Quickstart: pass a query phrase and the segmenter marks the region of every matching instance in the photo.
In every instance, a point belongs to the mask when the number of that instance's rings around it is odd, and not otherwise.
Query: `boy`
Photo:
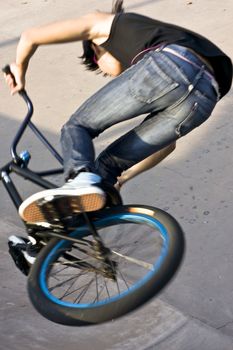
[[[167,150],[164,156],[174,149],[175,141],[188,133],[208,119],[216,104],[230,89],[232,80],[232,64],[230,59],[217,47],[207,39],[189,30],[134,13],[123,13],[123,1],[115,1],[113,13],[96,12],[76,19],[53,23],[43,27],[33,28],[23,33],[17,47],[16,62],[11,64],[11,70],[15,78],[16,85],[9,74],[5,77],[13,95],[25,87],[25,76],[30,59],[40,45],[78,41],[83,41],[84,52],[82,59],[87,68],[94,71],[99,70],[115,78],[85,102],[62,128],[61,137],[66,184],[60,188],[39,192],[26,199],[18,209],[23,220],[31,222],[45,222],[43,208],[46,203],[56,201],[57,205],[65,199],[69,202],[70,212],[89,211],[98,210],[105,205],[106,195],[101,187],[102,180],[114,186],[121,177],[122,172],[152,157],[155,164],[159,161],[159,151]],[[92,139],[111,126],[145,113],[148,115],[141,124],[111,144],[95,159]]]

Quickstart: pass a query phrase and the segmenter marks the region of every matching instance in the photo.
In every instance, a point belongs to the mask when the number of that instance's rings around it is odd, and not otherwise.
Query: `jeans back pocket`
[[[157,60],[149,53],[140,61],[135,65],[135,71],[131,78],[130,77],[129,85],[131,93],[135,98],[141,102],[149,104],[160,98],[164,96],[179,86],[179,83],[173,80],[169,75],[168,70],[173,68],[167,66],[166,58],[163,57]]]

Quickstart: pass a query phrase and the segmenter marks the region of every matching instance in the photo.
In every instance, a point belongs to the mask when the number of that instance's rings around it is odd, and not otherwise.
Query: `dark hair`
[[[94,51],[91,46],[92,45],[92,41],[90,40],[85,40],[82,42],[83,48],[83,55],[80,57],[82,61],[82,65],[83,64],[86,66],[87,70],[95,71],[99,69],[98,64],[95,62],[94,57],[95,54]],[[123,0],[114,0],[112,5],[112,9],[111,13],[114,14],[120,13],[124,12],[123,4]]]

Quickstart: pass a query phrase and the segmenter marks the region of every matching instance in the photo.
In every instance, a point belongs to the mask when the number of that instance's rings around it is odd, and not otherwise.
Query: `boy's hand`
[[[13,95],[18,92],[24,89],[25,85],[25,71],[22,67],[22,66],[15,64],[17,63],[12,63],[10,66],[10,68],[11,74],[7,73],[4,73],[4,75],[6,82],[10,89],[11,94]]]

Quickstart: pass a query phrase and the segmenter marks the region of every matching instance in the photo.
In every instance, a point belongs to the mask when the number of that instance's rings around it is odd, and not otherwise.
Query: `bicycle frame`
[[[57,160],[62,166],[64,160],[39,130],[31,121],[33,113],[33,105],[25,90],[23,90],[19,93],[27,105],[27,113],[14,138],[10,148],[12,160],[0,169],[0,178],[10,197],[17,210],[18,209],[23,200],[20,195],[14,183],[11,178],[10,173],[15,173],[19,176],[36,184],[42,187],[42,188],[49,189],[57,187],[56,185],[51,182],[44,179],[44,177],[63,173],[63,167],[56,169],[52,169],[45,171],[37,172],[29,169],[28,165],[30,158],[30,153],[26,150],[22,152],[18,156],[17,150],[17,146],[23,135],[27,127],[29,126],[33,132],[49,151]]]
[[[23,178],[30,181],[35,184],[40,186],[45,189],[49,189],[56,188],[57,186],[43,177],[64,173],[63,172],[63,167],[55,169],[50,169],[46,171],[37,172],[28,168],[28,164],[30,159],[30,153],[26,150],[18,154],[17,149],[18,144],[22,137],[27,127],[29,126],[33,132],[62,166],[63,162],[63,159],[40,131],[31,121],[33,113],[33,105],[25,90],[19,91],[19,93],[26,103],[28,111],[14,138],[10,148],[12,160],[0,169],[0,178],[17,210],[23,201],[14,183],[11,178],[10,174],[14,173]],[[86,212],[81,210],[82,215],[94,239],[96,246],[96,251],[101,252],[103,256],[103,260],[107,262],[106,250],[91,220]],[[66,225],[63,224],[56,228],[56,232],[50,229],[49,236],[55,237],[72,241],[78,242],[78,240],[70,238],[63,234],[67,229]],[[37,233],[38,227],[24,222],[28,234],[33,235]],[[122,204],[121,197],[115,193],[114,191],[115,203]],[[43,230],[41,225],[39,231]],[[45,231],[48,227],[46,224]]]
[[[57,186],[43,177],[53,175],[62,174],[64,169],[62,167],[55,169],[50,169],[46,171],[37,172],[28,168],[28,164],[30,159],[30,153],[26,150],[18,154],[17,149],[18,144],[22,137],[28,125],[34,133],[49,151],[52,155],[62,166],[63,160],[60,155],[39,130],[31,121],[33,113],[33,105],[25,90],[23,90],[19,93],[27,105],[27,113],[14,138],[10,148],[12,160],[0,169],[0,178],[17,210],[23,201],[10,175],[12,172],[23,178],[45,189],[49,189],[56,188]],[[82,214],[92,234],[97,238],[97,233],[87,214],[82,211]],[[115,195],[115,204],[122,204],[121,197],[114,192],[114,197]],[[27,230],[32,232],[34,230],[32,225],[25,223]],[[57,234],[51,232],[49,234],[57,237],[64,238],[61,233]]]

